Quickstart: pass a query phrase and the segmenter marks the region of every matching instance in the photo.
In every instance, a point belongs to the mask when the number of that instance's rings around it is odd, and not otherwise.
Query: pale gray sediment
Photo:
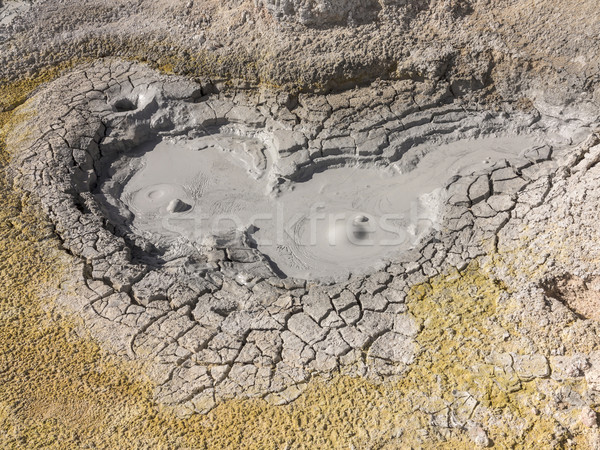
[[[520,155],[536,145],[536,139],[520,137],[466,140],[447,145],[423,145],[424,154],[409,167],[381,161],[362,162],[360,156],[349,158],[345,166],[314,173],[306,181],[277,184],[285,178],[278,171],[279,156],[267,137],[260,147],[256,138],[237,136],[237,152],[229,142],[231,137],[216,133],[200,139],[167,139],[147,146],[127,157],[128,163],[117,161],[114,175],[106,181],[108,185],[105,195],[103,182],[98,189],[119,209],[121,218],[113,216],[119,224],[130,227],[168,253],[185,253],[184,246],[208,246],[239,232],[270,260],[271,266],[279,274],[295,278],[337,280],[372,271],[374,267],[416,246],[421,238],[439,227],[439,214],[445,200],[442,189],[453,175],[466,175]],[[126,180],[124,184],[117,183],[120,198],[114,198],[115,183],[113,179]],[[243,158],[256,154],[256,163],[245,164]],[[402,158],[421,153],[418,146]]]
[[[156,395],[159,401],[180,406],[183,412],[211,410],[221,399],[261,395],[281,404],[295,399],[312,376],[342,372],[379,379],[402,375],[419,351],[414,339],[420,329],[403,302],[409,288],[451,268],[464,269],[472,259],[486,255],[484,245],[509,246],[517,228],[529,225],[534,234],[541,209],[551,208],[555,190],[582,183],[581,161],[589,161],[585,176],[596,177],[592,149],[598,148],[591,125],[598,119],[581,105],[582,116],[545,114],[543,104],[526,112],[511,110],[493,113],[456,100],[445,83],[379,82],[365,88],[329,96],[234,93],[159,74],[138,64],[106,60],[77,70],[43,88],[26,106],[34,118],[26,120],[11,134],[16,157],[11,169],[17,184],[38,195],[66,250],[78,257],[78,293],[62,300],[82,317],[89,331],[114,352],[150,362],[149,373],[158,386]],[[188,158],[151,160],[156,139],[194,148],[168,151],[194,152],[216,163],[224,139],[233,159],[223,170],[236,178],[243,195],[265,195],[275,190],[282,199],[299,191],[301,199],[320,191],[319,179],[359,166],[374,177],[378,169],[395,167],[407,177],[418,173],[420,164],[437,175],[435,180],[418,178],[412,200],[443,187],[443,207],[431,206],[436,223],[395,254],[369,261],[369,269],[352,276],[320,273],[317,281],[279,277],[269,260],[274,257],[252,241],[244,230],[234,230],[197,243],[183,233],[158,233],[152,215],[141,221],[142,213],[155,213],[156,196],[167,195],[158,208],[160,215],[189,214],[214,202],[202,205],[202,194],[211,195],[209,172],[184,167]],[[487,155],[492,147],[498,154],[484,165],[478,145]],[[386,175],[384,189],[393,190],[394,175]],[[161,173],[161,163],[183,166]],[[585,269],[600,273],[592,260]],[[532,279],[518,287],[532,290]],[[245,164],[234,171],[236,160]],[[146,185],[143,171],[151,174]],[[510,281],[514,275],[499,274]]]

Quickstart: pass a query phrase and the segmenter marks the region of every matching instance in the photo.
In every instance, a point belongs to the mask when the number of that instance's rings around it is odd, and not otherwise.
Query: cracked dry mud
[[[60,301],[84,318],[84,327],[111,351],[148,362],[146,371],[156,385],[155,396],[159,402],[177,406],[180,413],[206,413],[225,399],[259,396],[280,405],[297,399],[315,376],[327,377],[336,372],[382,381],[400,378],[431,351],[431,343],[421,343],[422,335],[433,332],[439,311],[419,311],[420,305],[408,302],[411,291],[431,279],[454,270],[466,270],[472,261],[497,254],[505,258],[528,234],[518,230],[529,225],[538,241],[543,238],[538,225],[560,186],[593,175],[599,138],[584,120],[575,131],[538,111],[511,114],[469,110],[440,87],[434,103],[415,102],[424,87],[412,82],[381,83],[358,91],[328,96],[301,95],[294,104],[282,96],[213,93],[217,88],[160,75],[140,65],[109,60],[76,70],[45,87],[20,110],[25,118],[7,136],[7,144],[16,150],[10,173],[18,186],[37,194],[65,249],[76,258],[72,272],[73,290]],[[399,164],[409,170],[415,159],[450,142],[488,146],[490,140],[513,138],[512,145],[524,145],[514,155],[448,175],[444,185],[446,201],[439,226],[422,237],[415,245],[364,273],[326,282],[277,277],[264,255],[250,245],[246,233],[225,234],[199,246],[184,242],[173,253],[152,240],[152,234],[136,232],[115,218],[116,201],[101,181],[120,156],[155,138],[217,136],[227,131],[239,138],[257,136],[274,150],[275,179],[284,185],[314,172],[357,163]],[[555,335],[526,345],[518,339],[518,352],[493,350],[482,357],[486,364],[505,373],[517,384],[558,373],[553,364],[569,365],[570,358],[583,361],[576,377],[594,377],[592,325],[569,327],[570,337],[584,353],[570,357]],[[583,319],[564,302],[548,311],[531,311],[531,305],[523,305],[520,314],[536,314],[539,321]],[[452,415],[459,400],[467,394],[480,415],[490,414],[475,392],[454,390],[442,413]],[[466,420],[443,418],[440,426],[466,427]],[[535,255],[538,267],[550,264],[547,252]],[[543,287],[532,287],[530,278],[525,293],[535,292],[544,301]],[[497,324],[498,331],[508,343],[517,338]],[[499,274],[503,284],[519,279],[517,274]],[[507,301],[522,301],[523,284]],[[583,397],[570,407],[584,406]]]
[[[0,398],[0,418],[7,446],[47,444],[38,428],[48,426],[70,444],[122,445],[129,433],[137,446],[192,447],[452,447],[599,447],[600,439],[596,411],[600,403],[600,249],[597,222],[600,145],[600,105],[589,74],[579,95],[575,80],[566,93],[553,95],[530,69],[526,98],[505,80],[479,79],[488,57],[424,51],[420,40],[395,73],[376,80],[370,71],[349,63],[345,76],[361,75],[362,84],[349,90],[321,74],[312,77],[341,88],[330,93],[301,82],[303,92],[290,89],[289,79],[297,68],[271,70],[280,87],[231,82],[225,72],[211,80],[164,74],[141,63],[114,58],[81,63],[28,95],[38,82],[25,79],[22,94],[6,89],[0,117],[6,191],[2,252],[6,328],[40,297],[40,310],[50,310],[57,324],[49,334],[63,352],[71,351],[58,315],[69,314],[84,350],[140,371],[123,382],[119,370],[98,360],[72,358],[86,381],[92,364],[107,377],[92,382],[91,399],[102,399],[103,388],[127,398],[127,417],[106,426],[106,419],[84,415],[91,424],[48,425],[69,408],[33,419],[42,395],[36,390],[13,402]],[[402,39],[387,26],[460,16],[476,22],[482,10],[469,2],[354,2],[258,1],[254,7],[274,21],[288,34],[319,41],[352,26],[373,34],[375,42]],[[16,71],[38,66],[41,52],[23,38],[50,13],[34,2],[0,2],[1,43],[12,53],[31,47],[32,61],[10,63]],[[363,230],[390,212],[399,213],[400,225],[385,230],[404,237],[394,245],[331,247],[331,238],[363,237]],[[311,245],[304,244],[318,200],[326,218],[345,213],[342,228],[329,221]],[[266,244],[279,230],[256,217],[281,211],[283,223],[299,215],[274,246]],[[234,215],[240,223],[208,231],[198,224],[201,216]],[[212,35],[246,8],[245,4],[229,15],[206,8],[217,20],[208,27]],[[17,244],[20,233],[50,256],[30,261],[28,247]],[[43,291],[33,296],[26,290],[28,269],[37,276]],[[173,34],[172,53],[182,51],[187,24]],[[0,361],[11,387],[14,380],[4,355]],[[46,376],[37,356],[31,357],[32,370]],[[122,42],[122,56],[133,57],[132,43]],[[83,24],[73,48],[91,31]],[[325,73],[333,61],[323,61],[313,69]],[[130,21],[147,13],[124,11]],[[29,202],[43,217],[29,216]],[[498,57],[499,72],[511,64]],[[474,78],[465,82],[464,72],[474,69]],[[200,65],[179,71],[196,74]],[[48,43],[48,53],[64,36]],[[58,250],[45,248],[58,240]],[[70,55],[85,58],[87,50]]]

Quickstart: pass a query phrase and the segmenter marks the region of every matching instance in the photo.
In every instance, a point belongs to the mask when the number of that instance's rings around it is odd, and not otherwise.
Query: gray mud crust
[[[551,324],[558,316],[542,304],[552,295],[568,298],[568,279],[600,275],[596,246],[575,244],[562,260],[550,261],[546,249],[561,239],[567,246],[574,234],[596,225],[591,211],[598,203],[598,189],[587,188],[598,182],[599,139],[592,125],[599,119],[583,106],[581,118],[566,110],[559,115],[542,103],[527,112],[511,110],[491,112],[456,100],[445,83],[382,82],[340,94],[292,96],[268,91],[233,91],[172,76],[161,75],[142,65],[114,60],[105,60],[77,69],[43,88],[22,108],[26,118],[8,137],[16,157],[9,170],[17,185],[35,194],[54,225],[65,251],[74,256],[72,290],[63,292],[61,302],[84,320],[85,328],[111,352],[148,363],[147,373],[157,385],[156,400],[179,407],[182,413],[209,411],[226,398],[262,397],[281,405],[296,399],[313,376],[328,377],[337,372],[379,380],[400,378],[421,351],[415,339],[422,326],[408,311],[404,300],[411,287],[453,269],[464,270],[471,261],[501,249],[522,248],[513,266],[551,268],[562,277],[549,279],[546,272],[534,276],[520,270],[495,274],[523,297],[523,310],[515,314],[516,322],[536,313]],[[447,179],[443,185],[446,196],[439,226],[398,256],[343,280],[304,280],[278,277],[267,259],[241,234],[200,246],[183,246],[181,253],[163,251],[151,235],[133,232],[101,187],[112,165],[130,151],[156,138],[195,138],[222,130],[260,139],[273,150],[279,178],[289,184],[316,172],[357,163],[375,166],[410,165],[417,147],[428,151],[457,141],[516,136],[534,141],[513,157]],[[574,214],[583,222],[573,228]],[[528,298],[542,305],[533,310]],[[583,329],[574,334],[587,339]],[[570,207],[561,201],[566,194]]]

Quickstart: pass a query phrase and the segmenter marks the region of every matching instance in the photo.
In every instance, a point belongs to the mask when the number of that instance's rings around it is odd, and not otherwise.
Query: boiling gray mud
[[[522,136],[459,141],[439,146],[425,145],[414,147],[397,162],[387,166],[352,164],[313,173],[307,181],[281,184],[270,150],[260,139],[222,134],[216,134],[189,140],[167,139],[143,146],[117,163],[108,182],[119,187],[120,197],[117,201],[122,216],[134,232],[150,239],[167,252],[190,244],[200,249],[214,247],[227,236],[237,233],[269,259],[274,269],[282,275],[303,279],[338,279],[372,270],[412,247],[440,224],[440,212],[445,200],[445,185],[453,175],[466,175],[493,165],[496,161],[517,156],[537,142],[532,138]]]

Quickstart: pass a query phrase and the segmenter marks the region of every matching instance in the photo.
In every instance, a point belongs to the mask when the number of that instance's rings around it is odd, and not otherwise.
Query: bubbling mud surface
[[[453,175],[467,175],[519,154],[536,143],[531,137],[512,137],[465,140],[439,146],[425,145],[414,147],[398,162],[386,167],[356,164],[314,172],[307,181],[283,184],[273,169],[272,153],[259,139],[219,134],[193,139],[166,139],[141,146],[117,163],[109,183],[118,185],[120,214],[134,232],[148,238],[166,251],[184,243],[206,247],[237,233],[266,256],[274,270],[281,275],[300,279],[338,279],[370,271],[414,246],[424,236],[438,227],[440,212],[445,200],[444,186]]]

